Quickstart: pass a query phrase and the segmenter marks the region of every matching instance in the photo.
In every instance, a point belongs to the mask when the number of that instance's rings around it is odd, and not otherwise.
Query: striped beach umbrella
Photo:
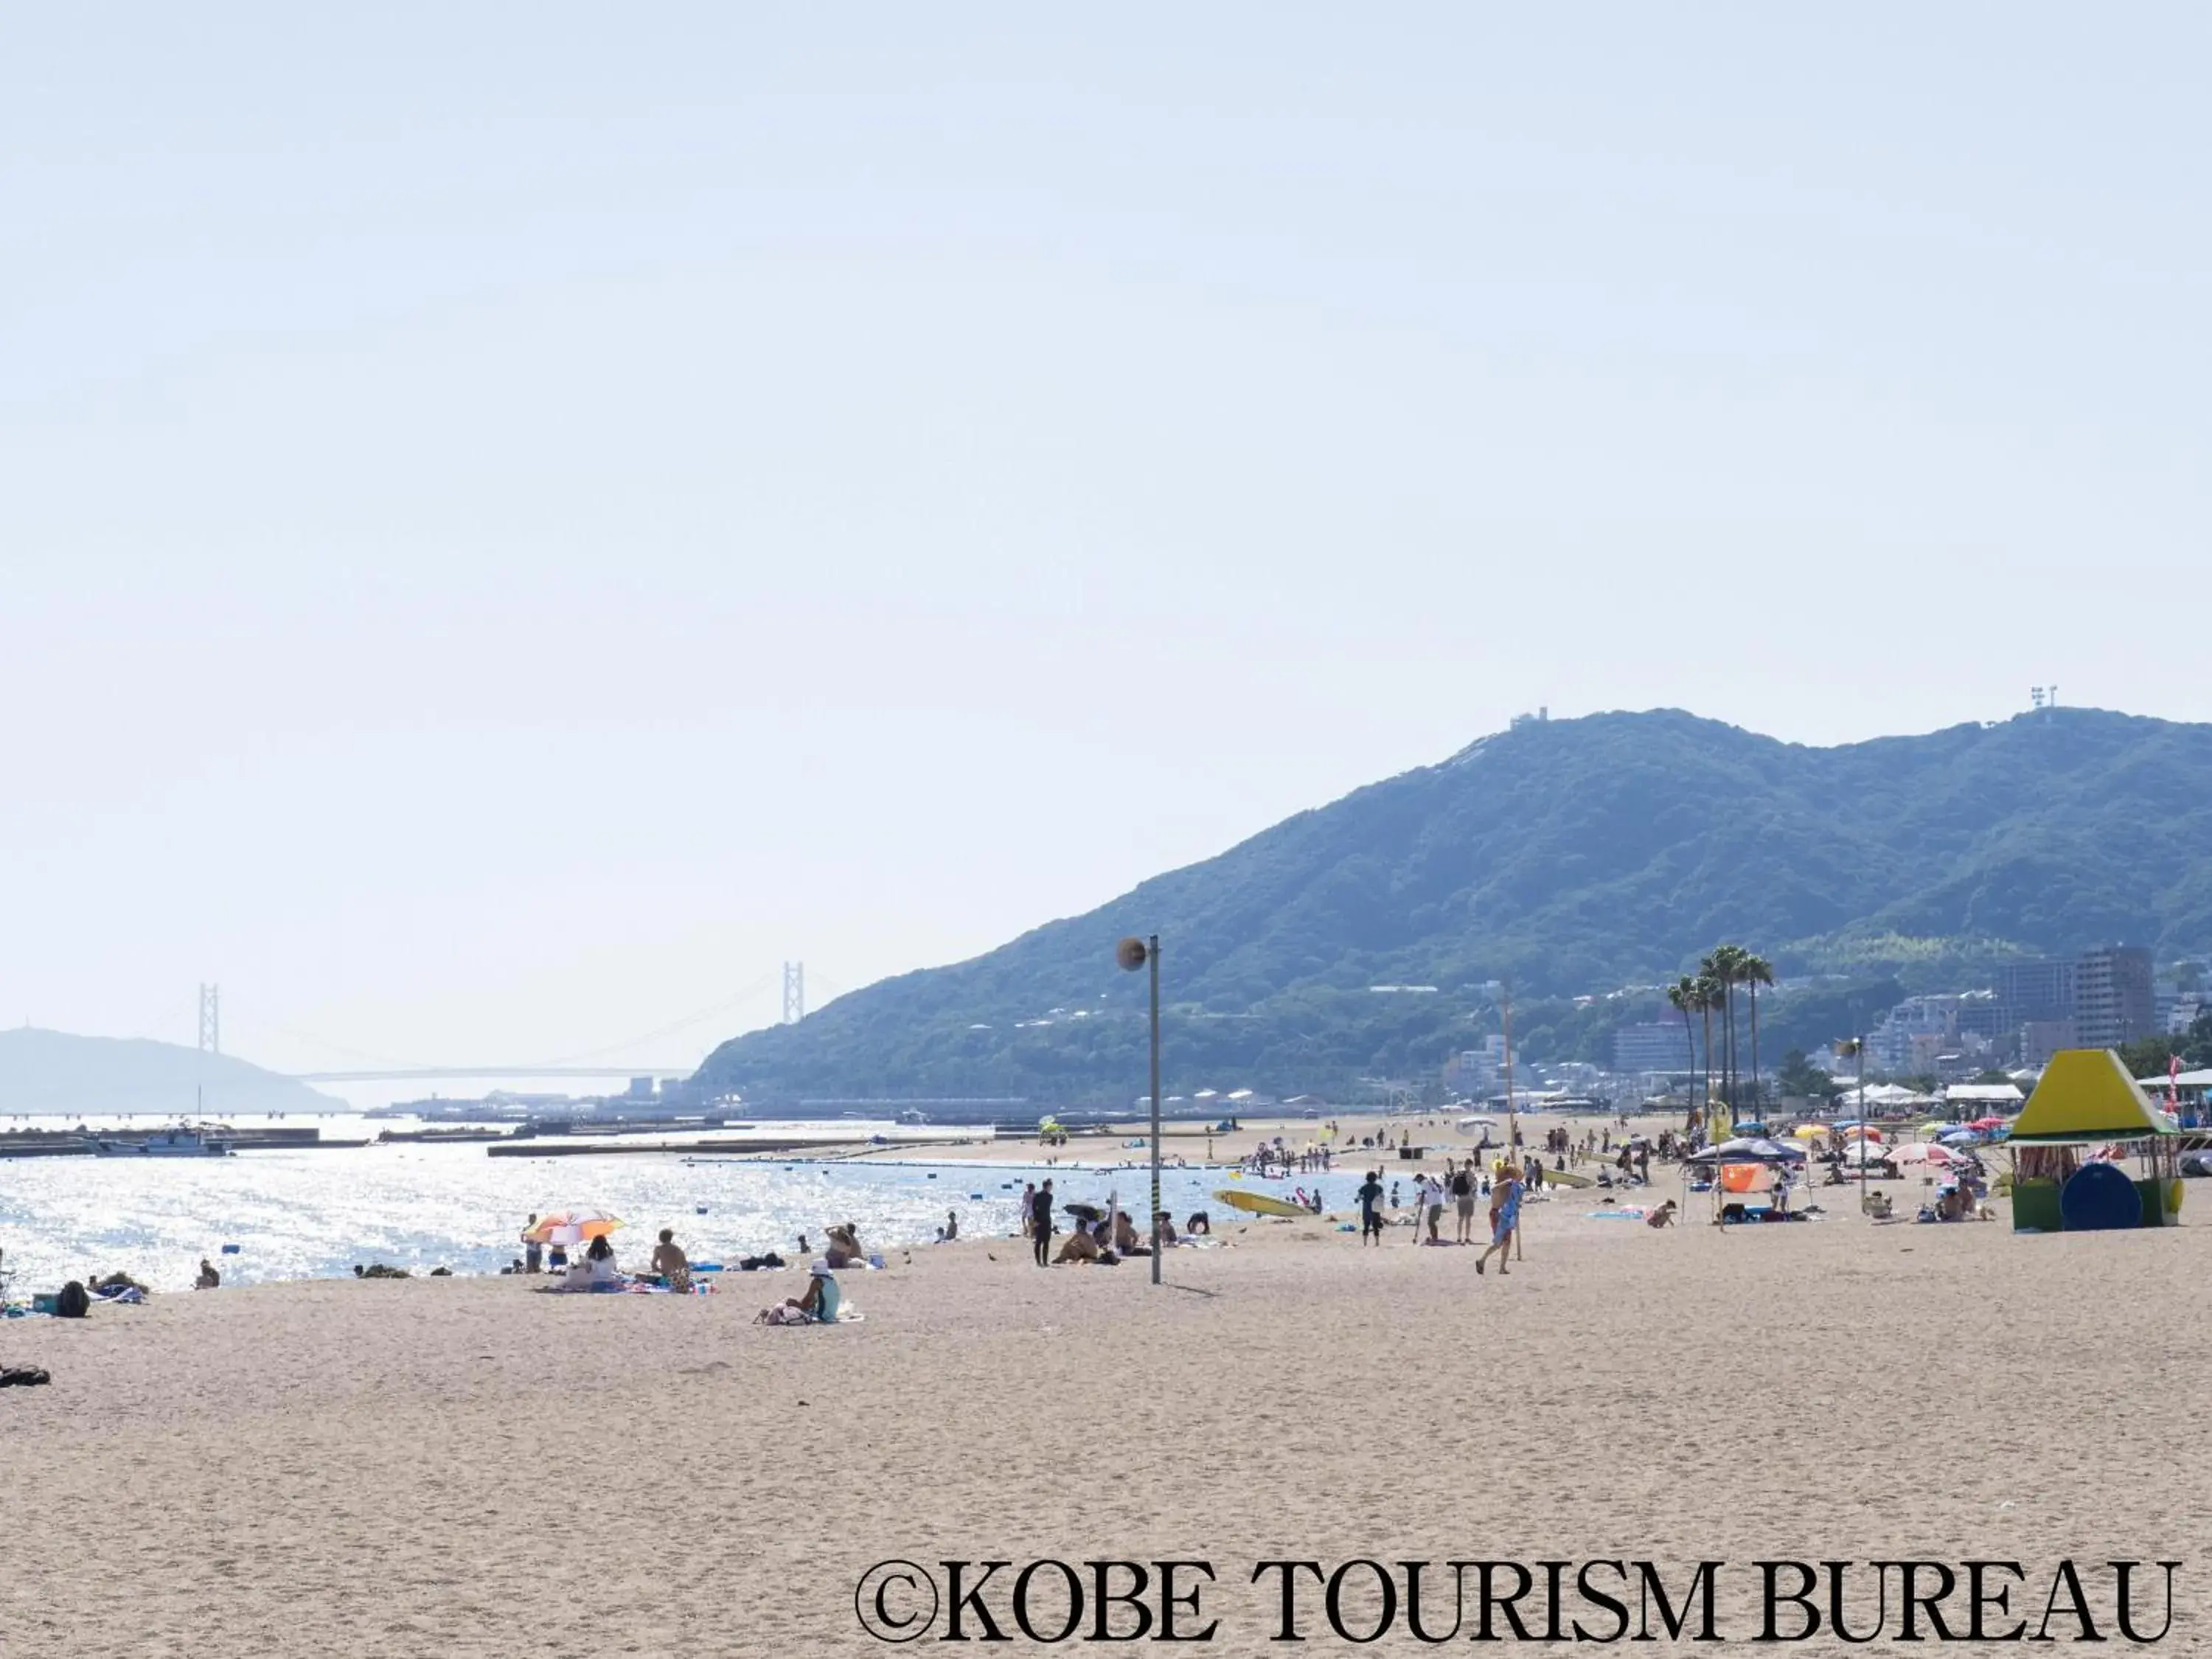
[[[580,1209],[544,1213],[524,1235],[525,1240],[543,1244],[572,1244],[605,1236],[625,1224],[620,1218],[599,1209]]]

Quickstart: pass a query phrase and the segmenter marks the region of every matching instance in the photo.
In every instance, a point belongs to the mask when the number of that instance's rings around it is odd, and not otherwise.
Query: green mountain
[[[149,1040],[94,1037],[26,1027],[0,1030],[0,1115],[60,1115],[72,1117],[128,1114],[185,1118],[291,1112],[326,1112],[348,1110],[345,1103],[237,1058]]]
[[[2212,944],[2212,726],[2060,708],[2004,721],[1824,749],[1790,744],[1673,710],[1518,724],[1452,757],[1297,816],[1205,862],[1158,877],[1083,916],[1050,922],[975,960],[904,975],[838,1000],[802,1022],[735,1037],[708,1058],[697,1081],[756,1097],[1016,1095],[1054,1101],[1133,1098],[1144,1090],[1143,986],[1111,963],[1118,937],[1156,931],[1163,935],[1168,1094],[1212,1087],[1338,1091],[1362,1073],[1421,1077],[1498,1025],[1494,981],[1511,983],[1526,1053],[1597,1052],[1623,1018],[1658,1018],[1664,1004],[1648,992],[1577,1004],[1571,998],[1668,981],[1723,939],[1760,951],[1784,976],[1824,975],[1866,982],[1849,1000],[1981,981],[1997,960],[2122,939],[2176,953]]]

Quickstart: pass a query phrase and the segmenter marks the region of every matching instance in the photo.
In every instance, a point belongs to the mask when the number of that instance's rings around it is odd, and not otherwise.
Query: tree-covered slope
[[[702,1084],[773,1096],[932,1094],[1125,1095],[1143,1073],[1139,987],[1110,963],[1115,938],[1157,930],[1164,935],[1177,1090],[1232,1071],[1260,1086],[1326,1086],[1359,1070],[1425,1070],[1494,1024],[1486,983],[1505,979],[1530,1003],[1668,978],[1724,938],[1759,949],[1785,975],[1826,969],[1929,983],[2021,951],[2067,951],[2120,938],[2174,951],[2212,943],[2212,728],[2064,708],[2007,722],[1825,749],[1791,745],[1672,710],[1527,724],[1273,827],[1211,860],[1156,878],[1084,916],[1051,922],[977,959],[897,977],[837,1000],[798,1025],[752,1033],[722,1045],[702,1068]],[[1438,988],[1433,994],[1374,992],[1404,983]]]

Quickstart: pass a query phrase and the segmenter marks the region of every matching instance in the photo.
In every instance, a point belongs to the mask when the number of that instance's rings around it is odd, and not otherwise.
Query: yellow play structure
[[[2053,1057],[2008,1135],[2014,1166],[2013,1202],[2014,1231],[2058,1231],[2176,1224],[2182,1200],[2175,1121],[2160,1110],[2111,1050],[2063,1050]],[[2140,1171],[2131,1177],[2114,1158],[2094,1156],[2107,1147],[2138,1158]]]

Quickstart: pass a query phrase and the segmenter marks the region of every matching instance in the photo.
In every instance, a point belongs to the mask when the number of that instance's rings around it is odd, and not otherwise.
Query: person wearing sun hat
[[[800,1304],[801,1310],[818,1323],[836,1323],[842,1294],[830,1262],[824,1258],[816,1258],[809,1266],[810,1285]]]

